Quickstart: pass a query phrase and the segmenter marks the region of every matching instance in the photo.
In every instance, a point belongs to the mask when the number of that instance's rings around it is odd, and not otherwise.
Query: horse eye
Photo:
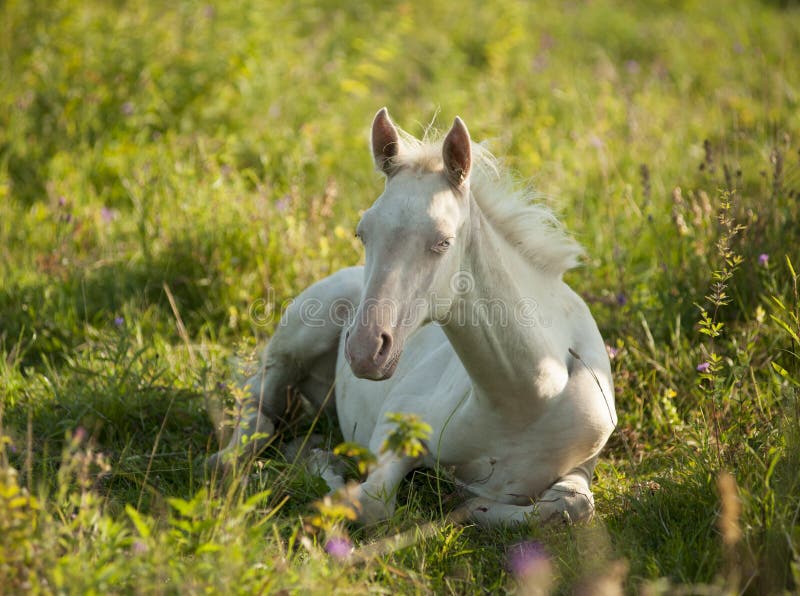
[[[451,239],[444,239],[442,240],[441,240],[437,243],[435,248],[440,251],[443,251],[448,249],[451,245]]]

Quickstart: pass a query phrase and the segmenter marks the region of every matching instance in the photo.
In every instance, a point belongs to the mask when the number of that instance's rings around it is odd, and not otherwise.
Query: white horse
[[[397,488],[409,471],[420,466],[448,468],[471,496],[465,507],[477,522],[494,524],[561,519],[576,522],[590,519],[595,509],[590,486],[597,457],[615,426],[614,390],[604,342],[586,304],[562,281],[562,272],[575,265],[582,249],[564,233],[549,209],[531,202],[531,194],[516,189],[488,151],[471,142],[467,128],[458,117],[442,142],[419,141],[395,127],[384,108],[374,117],[371,139],[376,168],[386,176],[385,191],[364,214],[356,230],[366,252],[365,266],[344,269],[306,289],[289,307],[265,352],[263,371],[248,382],[255,403],[254,414],[240,423],[228,447],[210,459],[212,465],[233,454],[255,432],[273,432],[272,420],[284,411],[288,386],[298,388],[314,405],[322,406],[335,380],[335,405],[343,437],[377,452],[394,426],[385,417],[390,412],[415,413],[432,427],[428,452],[417,459],[386,452],[354,493],[363,524],[388,518],[394,511]],[[259,448],[259,440],[248,444],[251,454]]]

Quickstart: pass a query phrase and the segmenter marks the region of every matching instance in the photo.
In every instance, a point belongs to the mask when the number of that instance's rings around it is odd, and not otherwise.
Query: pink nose
[[[345,341],[345,354],[353,372],[357,377],[375,380],[379,380],[391,375],[391,371],[387,370],[392,354],[393,338],[387,330],[382,330],[369,326],[358,326],[354,328],[352,333],[348,330]]]

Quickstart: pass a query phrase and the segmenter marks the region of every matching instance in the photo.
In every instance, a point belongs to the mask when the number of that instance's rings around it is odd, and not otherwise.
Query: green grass
[[[796,268],[800,267],[800,13],[792,2],[577,2],[534,7],[516,2],[329,2],[131,2],[7,0],[0,7],[0,431],[0,583],[9,592],[74,593],[497,592],[517,585],[506,561],[518,542],[537,541],[550,555],[524,587],[595,593],[603,581],[636,592],[770,593],[800,589],[800,306]],[[403,484],[396,518],[377,528],[359,529],[336,523],[336,511],[314,509],[325,487],[273,447],[231,485],[207,478],[195,463],[219,445],[208,411],[233,402],[240,365],[270,336],[283,303],[316,279],[362,258],[352,233],[359,215],[381,191],[366,144],[370,118],[384,104],[406,129],[418,134],[433,117],[444,128],[456,113],[520,175],[546,193],[590,256],[567,280],[589,301],[614,358],[619,426],[596,470],[597,519],[585,527],[485,530],[446,519],[462,497],[444,473],[418,472]],[[347,533],[364,556],[344,563],[322,551],[327,530]],[[741,510],[730,509],[737,499],[717,486],[723,470],[735,476]],[[280,432],[277,445],[311,429],[302,420]],[[331,432],[332,422],[322,419],[316,429]],[[188,335],[178,332],[177,310]]]

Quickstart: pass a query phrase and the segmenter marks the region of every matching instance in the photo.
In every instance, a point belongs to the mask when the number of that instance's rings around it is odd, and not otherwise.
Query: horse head
[[[470,178],[472,155],[470,135],[464,123],[457,117],[441,145],[435,145],[435,152],[397,130],[384,107],[376,115],[372,124],[371,145],[376,168],[386,176],[385,190],[363,215],[356,231],[365,248],[364,293],[346,338],[345,353],[355,376],[377,380],[387,379],[393,375],[407,337],[426,323],[440,318],[449,311],[459,280],[460,265],[469,234]]]

